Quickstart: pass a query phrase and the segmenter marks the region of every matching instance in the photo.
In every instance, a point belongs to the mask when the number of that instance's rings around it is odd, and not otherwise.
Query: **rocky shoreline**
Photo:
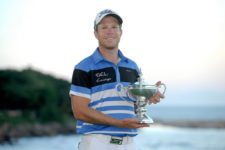
[[[25,137],[44,136],[52,136],[60,134],[76,134],[74,121],[71,123],[64,123],[66,124],[56,123],[41,124],[39,123],[31,124],[27,124],[13,125],[6,123],[0,126],[0,144],[5,143],[12,143],[17,139],[21,137]],[[225,121],[186,121],[188,120],[180,121],[169,121],[155,120],[155,123],[151,126],[172,126],[176,127],[197,128],[225,128]]]
[[[17,139],[21,137],[25,137],[44,136],[52,136],[60,134],[74,134],[76,133],[75,128],[75,124],[70,123],[64,124],[53,122],[55,123],[39,124],[41,123],[30,124],[24,123],[26,124],[13,125],[6,123],[0,126],[0,144],[3,143],[11,143]]]

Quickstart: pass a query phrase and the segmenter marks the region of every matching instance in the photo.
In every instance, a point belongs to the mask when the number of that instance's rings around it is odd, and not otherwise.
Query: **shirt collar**
[[[96,49],[92,55],[92,57],[94,61],[95,64],[101,61],[107,61],[102,55],[99,50],[99,48],[96,48]],[[124,56],[122,52],[119,50],[118,52],[118,56],[119,56],[121,60],[119,61],[123,61],[128,62],[128,58]]]

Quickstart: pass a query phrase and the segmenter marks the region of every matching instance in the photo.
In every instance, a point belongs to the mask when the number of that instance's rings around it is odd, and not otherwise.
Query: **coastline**
[[[43,124],[37,123],[32,124],[24,123],[26,124],[13,125],[6,123],[0,126],[0,144],[7,143],[11,144],[17,139],[21,137],[25,137],[46,136],[52,136],[62,134],[67,135],[72,134],[76,134],[75,126],[74,122],[67,123],[61,124],[63,123],[58,123],[54,122],[52,123]],[[185,128],[210,128],[225,129],[225,121],[216,120],[214,121],[206,121],[186,120],[180,120],[168,121],[156,120],[154,124],[151,125],[151,127],[160,126],[169,126]]]
[[[44,124],[38,123],[29,124],[27,123],[16,125],[12,125],[8,123],[5,123],[0,126],[0,144],[7,143],[12,143],[17,139],[21,137],[26,137],[45,136],[52,136],[62,134],[74,134],[76,133],[74,121],[72,124],[71,122],[67,123],[63,123],[51,122],[53,123],[48,123]]]
[[[190,128],[225,128],[225,121],[223,120],[202,120],[198,121],[194,120],[174,120],[168,121],[156,120],[155,123],[156,124],[167,126],[181,127]]]

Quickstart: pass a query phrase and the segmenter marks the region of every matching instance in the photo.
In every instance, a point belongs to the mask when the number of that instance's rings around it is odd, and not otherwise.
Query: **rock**
[[[4,124],[0,126],[0,143],[8,142],[10,143],[16,139],[20,137],[40,136],[51,136],[59,134],[75,134],[75,124],[70,123],[64,124],[53,122],[55,123],[42,124],[38,123],[32,124],[24,123],[26,124],[21,124],[13,126],[7,123],[4,123]]]

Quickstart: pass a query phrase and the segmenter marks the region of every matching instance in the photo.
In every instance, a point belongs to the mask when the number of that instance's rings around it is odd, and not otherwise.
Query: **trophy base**
[[[140,119],[141,117],[140,121],[141,123],[150,124],[154,123],[153,119],[146,114],[143,114],[142,118],[141,116]]]
[[[151,119],[147,118],[149,119],[144,119],[140,121],[141,123],[150,124],[154,123],[154,121],[150,118]]]

